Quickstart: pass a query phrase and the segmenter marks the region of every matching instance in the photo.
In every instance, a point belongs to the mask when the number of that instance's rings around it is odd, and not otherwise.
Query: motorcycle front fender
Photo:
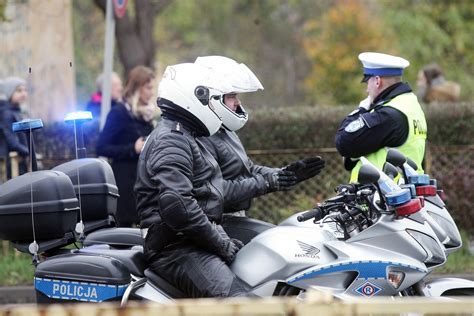
[[[428,297],[454,296],[474,296],[474,281],[458,278],[442,278],[426,282],[424,288],[421,289],[424,295]]]

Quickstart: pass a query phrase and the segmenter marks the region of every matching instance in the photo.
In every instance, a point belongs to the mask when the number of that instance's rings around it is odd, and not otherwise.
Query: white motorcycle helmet
[[[264,89],[256,75],[243,63],[238,63],[234,60],[223,56],[207,56],[203,57],[198,57],[194,63],[210,68],[217,76],[224,78],[231,87],[230,93],[242,93],[253,92]],[[210,103],[214,106],[216,112],[222,120],[224,126],[229,130],[236,131],[243,127],[248,120],[248,114],[241,103],[240,106],[235,112],[224,104],[224,96],[225,94],[215,94],[211,95]]]
[[[164,113],[168,110],[172,111],[187,119],[192,120],[193,124],[197,124],[203,132],[204,136],[209,136],[218,131],[221,126],[222,122],[219,116],[214,110],[213,106],[209,103],[211,95],[230,92],[232,88],[225,80],[208,68],[197,64],[189,63],[183,63],[167,67],[158,88],[158,104]]]

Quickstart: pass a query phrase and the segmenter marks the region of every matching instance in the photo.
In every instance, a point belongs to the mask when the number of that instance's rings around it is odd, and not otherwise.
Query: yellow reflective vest
[[[402,112],[407,118],[409,127],[409,131],[407,139],[404,144],[395,148],[411,159],[417,164],[419,173],[423,173],[422,162],[424,157],[427,134],[427,126],[424,113],[414,93],[411,92],[398,95],[383,106],[390,106]],[[365,157],[378,168],[382,169],[386,159],[387,152],[386,148],[382,148],[375,152],[367,155]],[[357,182],[358,174],[361,165],[360,160],[352,170],[350,182]]]

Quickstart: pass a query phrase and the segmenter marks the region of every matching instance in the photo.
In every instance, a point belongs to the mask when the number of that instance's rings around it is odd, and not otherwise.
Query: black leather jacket
[[[137,178],[134,189],[137,201],[137,209],[142,227],[159,226],[169,234],[185,236],[204,249],[215,253],[226,244],[216,227],[222,218],[223,202],[223,182],[222,175],[216,161],[189,129],[177,121],[163,118],[155,129],[150,135],[140,155],[137,168]]]
[[[267,189],[264,177],[265,174],[276,172],[274,168],[256,165],[249,159],[241,142],[236,133],[226,130],[222,128],[215,134],[209,137],[200,138],[207,148],[217,161],[221,170],[224,180],[224,187],[225,197],[224,212],[235,212],[249,209],[251,205],[251,199],[266,193]]]

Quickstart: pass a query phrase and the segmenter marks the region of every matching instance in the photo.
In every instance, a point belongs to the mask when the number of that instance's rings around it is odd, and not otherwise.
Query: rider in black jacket
[[[148,138],[139,158],[135,188],[137,206],[142,228],[147,228],[144,250],[152,270],[176,286],[190,297],[237,296],[247,295],[248,290],[244,284],[236,278],[228,266],[233,260],[238,250],[243,246],[240,241],[229,238],[220,225],[223,208],[223,179],[216,161],[196,137],[213,135],[221,127],[221,120],[209,106],[210,90],[215,88],[226,91],[225,80],[217,77],[204,67],[193,64],[178,64],[167,68],[159,85],[158,104],[162,111],[163,118]]]
[[[319,157],[311,157],[293,163],[283,168],[272,168],[254,164],[247,155],[245,149],[235,131],[244,126],[248,119],[248,115],[236,94],[263,90],[263,86],[255,75],[246,65],[238,63],[232,59],[220,56],[197,57],[195,63],[205,66],[220,73],[225,77],[231,77],[232,93],[216,95],[211,98],[211,103],[223,122],[223,126],[215,135],[201,139],[218,163],[224,177],[225,201],[224,212],[239,215],[250,208],[252,198],[268,193],[278,191],[286,191],[291,189],[299,182],[310,178],[318,174],[324,167],[324,161]]]

